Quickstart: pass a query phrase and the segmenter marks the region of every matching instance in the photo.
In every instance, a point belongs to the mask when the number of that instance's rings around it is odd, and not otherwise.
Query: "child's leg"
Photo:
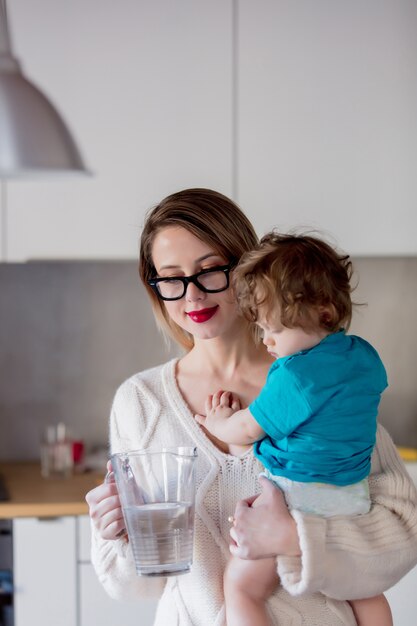
[[[276,559],[270,558],[255,560],[244,560],[233,556],[227,565],[224,577],[224,586],[226,613],[226,621],[228,626],[270,626],[266,606],[266,601],[273,592],[279,582],[279,578],[276,572]]]
[[[369,598],[350,601],[350,604],[354,613],[358,626],[393,626],[392,614],[388,602],[383,594]]]

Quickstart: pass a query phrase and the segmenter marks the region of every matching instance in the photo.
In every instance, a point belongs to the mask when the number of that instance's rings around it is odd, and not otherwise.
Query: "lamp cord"
[[[11,44],[10,37],[8,29],[8,25],[6,4],[6,0],[0,0],[0,55],[10,56],[11,52]]]
[[[7,262],[7,232],[8,228],[7,219],[7,184],[5,180],[0,180],[0,262]],[[10,39],[8,31],[7,18],[6,0],[0,0],[0,56],[10,56]]]

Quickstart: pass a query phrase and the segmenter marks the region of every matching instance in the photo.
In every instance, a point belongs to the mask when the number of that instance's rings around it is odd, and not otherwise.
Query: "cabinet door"
[[[157,602],[153,600],[142,599],[137,601],[123,602],[114,600],[109,597],[99,582],[92,565],[87,563],[79,564],[80,588],[80,626],[113,626],[116,624],[123,624],[123,626],[153,626]]]
[[[252,218],[261,233],[272,227],[314,229],[330,233],[342,247],[352,254],[416,254],[417,204],[417,126],[414,121],[417,104],[416,46],[417,4],[404,0],[393,2],[366,0],[358,2],[239,0],[238,45],[238,147],[238,200]]]
[[[231,195],[232,45],[232,0],[183,0],[176,2],[169,0],[129,0],[123,3],[99,0],[65,2],[53,0],[15,0],[9,8],[15,50],[29,77],[45,91],[67,121],[92,172],[91,177],[70,177],[59,180],[13,180],[8,182],[9,226],[9,260],[40,259],[124,259],[137,257],[138,239],[145,211],[170,193],[191,186],[210,187]]]
[[[152,626],[156,609],[157,601],[144,599],[128,602],[115,601],[108,596],[99,582],[93,567],[90,562],[91,543],[90,522],[88,516],[81,516],[77,518],[78,530],[78,550],[79,594],[80,626],[112,626],[121,622],[125,626],[148,626]]]
[[[15,626],[42,626],[46,625],[61,626],[76,626],[76,609],[77,605],[76,590],[76,538],[74,517],[63,517],[51,519],[25,518],[14,520],[13,525]]]
[[[410,572],[390,590],[386,592],[386,596],[390,604],[393,616],[393,621],[394,625],[403,626],[415,626],[416,622],[417,608],[417,600],[416,596],[417,584],[417,567]]]

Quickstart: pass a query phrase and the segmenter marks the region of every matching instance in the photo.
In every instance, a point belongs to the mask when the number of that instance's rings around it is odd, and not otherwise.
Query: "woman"
[[[346,599],[376,595],[391,586],[413,566],[417,559],[417,534],[416,493],[386,432],[380,427],[370,483],[373,506],[369,515],[324,519],[300,513],[289,514],[280,492],[265,479],[261,481],[262,493],[256,500],[247,497],[259,492],[259,465],[250,448],[228,446],[209,435],[193,418],[204,411],[206,397],[220,389],[231,390],[246,407],[260,391],[272,361],[263,346],[257,340],[252,327],[240,315],[229,283],[231,271],[244,252],[257,245],[257,238],[249,221],[233,202],[212,190],[190,189],[168,196],[148,215],[141,239],[140,276],[148,291],[158,324],[186,350],[184,356],[130,378],[117,390],[110,418],[110,441],[112,453],[130,449],[179,445],[198,447],[196,517],[194,561],[190,575],[153,580],[137,577],[128,541],[123,535],[124,524],[115,483],[103,484],[87,494],[93,530],[93,562],[99,578],[110,595],[117,598],[137,597],[153,593],[161,594],[155,626],[225,626],[222,583],[224,566],[229,556],[229,532],[232,537],[231,552],[241,558],[277,557],[277,568],[282,584],[268,601],[272,624],[291,625],[354,626],[355,620]],[[230,530],[230,516],[235,520]]]

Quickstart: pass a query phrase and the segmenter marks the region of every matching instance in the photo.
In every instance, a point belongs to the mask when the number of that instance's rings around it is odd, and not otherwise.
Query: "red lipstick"
[[[218,308],[218,304],[216,306],[209,308],[198,310],[187,312],[187,314],[191,320],[197,323],[202,323],[207,321],[214,316]]]

